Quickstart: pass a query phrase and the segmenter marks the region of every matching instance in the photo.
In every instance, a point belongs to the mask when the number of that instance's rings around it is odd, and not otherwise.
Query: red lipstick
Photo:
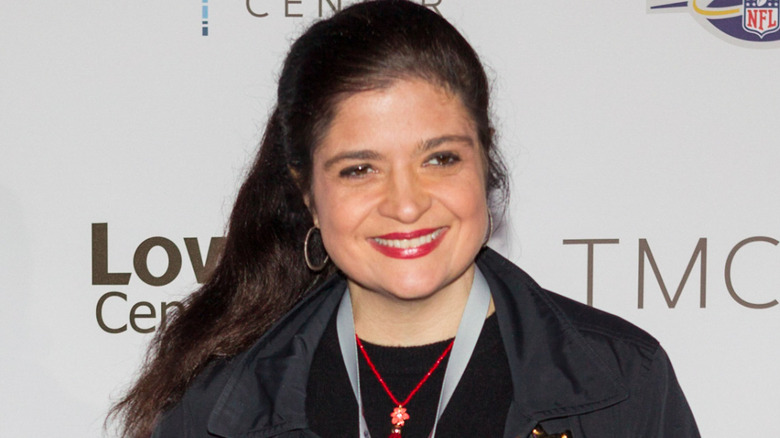
[[[438,230],[438,228],[431,228],[429,229],[424,229],[407,232],[403,233],[399,232],[386,234],[387,235],[378,236],[375,238],[390,240],[404,240],[411,239],[431,234]]]
[[[392,233],[368,239],[371,246],[384,255],[389,257],[401,259],[410,259],[422,257],[428,254],[438,247],[447,231],[448,227],[436,228],[416,230],[411,232],[400,232]],[[421,239],[420,243],[408,242],[413,239]],[[427,240],[425,236],[431,236]]]

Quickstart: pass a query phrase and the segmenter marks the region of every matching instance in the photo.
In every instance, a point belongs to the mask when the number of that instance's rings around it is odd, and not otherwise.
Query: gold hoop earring
[[[493,233],[493,220],[492,215],[490,209],[488,209],[487,214],[488,212],[488,216],[489,228],[487,236],[482,246],[485,247],[488,243],[492,237]]]
[[[316,227],[312,226],[307,232],[304,243],[304,256],[305,262],[308,268],[314,272],[318,272],[325,268],[325,267],[329,261],[329,257],[326,252],[325,258],[322,263],[318,265],[314,265],[311,261],[309,254],[309,242],[314,232],[320,230]]]

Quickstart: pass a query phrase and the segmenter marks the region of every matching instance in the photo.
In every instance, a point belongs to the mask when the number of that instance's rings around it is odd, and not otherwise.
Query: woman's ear
[[[312,216],[313,222],[315,227],[319,228],[318,216],[310,195],[311,194],[303,194],[303,201]]]
[[[288,165],[288,170],[293,180],[296,184],[303,195],[302,195],[304,203],[307,208],[312,216],[315,227],[319,228],[319,223],[317,215],[309,191],[305,189],[301,186],[300,174],[298,170],[293,167]]]

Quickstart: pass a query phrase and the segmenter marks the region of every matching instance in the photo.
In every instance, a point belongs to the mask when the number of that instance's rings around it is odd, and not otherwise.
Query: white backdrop
[[[780,53],[769,40],[751,45],[731,38],[710,25],[690,4],[665,14],[651,13],[642,2],[610,1],[544,2],[440,0],[438,10],[461,29],[483,57],[494,83],[494,104],[500,142],[513,174],[512,201],[506,224],[492,245],[531,273],[544,286],[586,303],[588,299],[588,245],[563,241],[605,239],[617,243],[593,245],[591,298],[593,305],[626,318],[655,335],[668,350],[704,437],[774,434],[778,427],[780,380],[780,231],[778,123]],[[258,143],[274,92],[280,60],[294,36],[331,6],[326,0],[172,1],[131,0],[3,1],[0,16],[0,358],[0,436],[103,437],[102,421],[110,404],[131,380],[151,335],[138,332],[158,326],[162,307],[193,289],[197,282],[184,238],[195,238],[204,260],[212,237],[221,236],[237,186]],[[669,307],[657,279],[661,277],[671,299],[683,283],[675,308]],[[181,270],[168,266],[181,254]]]

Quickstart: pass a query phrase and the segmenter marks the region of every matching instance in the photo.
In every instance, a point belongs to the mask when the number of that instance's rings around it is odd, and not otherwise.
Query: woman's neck
[[[349,284],[356,332],[360,338],[371,343],[386,346],[412,346],[428,344],[455,337],[471,288],[474,276],[474,265],[455,281],[426,297],[412,300],[401,299],[389,293],[377,292],[365,289],[350,281]]]

